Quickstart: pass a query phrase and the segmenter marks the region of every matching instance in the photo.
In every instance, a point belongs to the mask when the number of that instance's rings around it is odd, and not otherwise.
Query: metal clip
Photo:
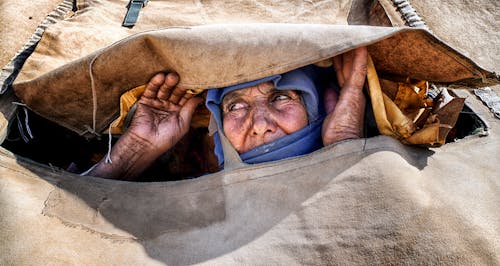
[[[133,27],[135,24],[138,18],[140,10],[147,5],[148,1],[149,0],[130,0],[129,4],[127,6],[128,9],[123,22],[121,26],[128,27]]]

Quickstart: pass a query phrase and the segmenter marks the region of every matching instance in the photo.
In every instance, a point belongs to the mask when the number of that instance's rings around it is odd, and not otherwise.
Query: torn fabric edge
[[[481,99],[481,100],[485,105],[489,107],[491,111],[495,116],[496,118],[500,119],[500,93],[497,91],[489,87],[483,87],[485,88],[478,89],[474,89],[474,94]]]
[[[0,74],[0,94],[4,94],[13,83],[19,73],[27,58],[32,54],[46,29],[51,25],[56,23],[64,18],[67,13],[73,10],[73,0],[64,0],[51,12],[47,16],[39,25],[35,30],[32,35],[27,42],[14,56],[3,68]]]

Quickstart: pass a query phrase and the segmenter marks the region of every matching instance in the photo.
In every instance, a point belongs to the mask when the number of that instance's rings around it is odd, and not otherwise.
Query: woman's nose
[[[257,106],[254,110],[253,116],[252,119],[252,135],[257,136],[264,135],[267,133],[271,133],[275,132],[277,127],[275,122],[271,116],[269,110],[265,107]]]

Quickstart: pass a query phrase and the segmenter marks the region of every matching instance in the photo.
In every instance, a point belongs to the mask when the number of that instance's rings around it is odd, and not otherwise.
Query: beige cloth
[[[433,150],[411,148],[387,137],[348,141],[300,158],[218,173],[187,181],[166,183],[132,183],[81,177],[44,167],[2,151],[0,158],[0,214],[1,264],[28,265],[36,264],[149,265],[185,265],[198,263],[209,265],[262,265],[277,264],[300,265],[436,264],[445,265],[495,265],[500,263],[498,238],[500,230],[498,215],[500,188],[498,170],[499,123],[486,115],[493,134],[485,138],[473,137]],[[484,116],[488,111],[473,97],[467,97],[474,109]]]
[[[483,86],[498,83],[497,77],[485,70],[479,68],[471,61],[452,50],[426,31],[406,28],[395,28],[306,24],[220,24],[206,26],[175,28],[147,32],[132,36],[104,49],[50,72],[30,71],[30,64],[13,86],[19,98],[37,113],[78,133],[103,132],[119,114],[119,97],[127,90],[146,83],[153,74],[162,71],[176,71],[180,76],[180,85],[190,89],[205,89],[222,87],[281,73],[334,56],[358,46],[370,44],[369,49],[378,71],[390,75],[409,76],[413,78],[445,83],[454,82],[466,82]],[[436,71],[439,64],[448,66]],[[28,74],[38,74],[28,79]]]
[[[0,3],[0,26],[0,67],[5,66],[23,46],[28,40],[39,25],[51,11],[55,9],[62,1],[60,0],[28,1],[8,0],[2,0]]]
[[[456,91],[490,126],[489,137],[473,136],[437,149],[422,149],[405,146],[390,138],[384,137],[347,141],[299,158],[226,171],[187,181],[166,183],[132,183],[80,177],[14,155],[4,149],[0,151],[0,265],[37,265],[41,264],[64,265],[184,265],[198,263],[208,265],[264,265],[275,264],[298,265],[438,264],[443,265],[500,265],[500,220],[497,215],[500,202],[499,164],[500,124],[476,98],[464,91]],[[94,7],[65,22],[88,19],[87,27],[97,33],[97,27],[91,24]],[[456,9],[452,1],[442,1],[446,7],[458,13],[469,11]],[[192,18],[201,13],[187,7],[182,11]],[[118,10],[125,1],[92,1],[99,5],[106,2],[115,4]],[[66,61],[53,54],[56,64],[49,63],[49,69]],[[317,11],[322,13],[324,5],[336,1],[321,1]],[[256,5],[261,10],[272,12],[273,6]],[[145,81],[131,75],[134,80],[130,88]],[[452,28],[450,34],[458,36],[464,32]],[[426,1],[430,8],[439,6],[433,1]],[[171,1],[150,1],[163,4],[178,3]],[[109,62],[96,59],[97,66]],[[488,36],[482,36],[479,41],[488,42]],[[488,25],[487,21],[473,17],[483,24]],[[32,77],[44,74],[37,70]],[[417,36],[430,36],[418,31]],[[51,75],[64,75],[56,70]],[[44,79],[34,79],[34,84]],[[110,28],[102,28],[105,34]]]
[[[450,0],[444,1],[422,0],[418,1],[412,1],[413,6],[433,32],[452,46],[474,60],[475,62],[484,67],[500,73],[500,68],[498,64],[500,61],[500,49],[498,49],[498,43],[500,43],[500,11],[500,1],[481,0],[473,1]]]
[[[35,52],[25,64],[14,86],[18,97],[35,112],[80,134],[102,133],[119,114],[119,98],[125,91],[143,84],[155,73],[161,71],[177,71],[181,76],[180,84],[191,89],[206,89],[231,85],[283,72],[328,58],[358,46],[371,44],[369,49],[378,71],[391,75],[400,75],[437,82],[461,82],[482,86],[498,83],[498,77],[484,70],[425,31],[401,28],[351,27],[343,26],[361,5],[368,11],[371,7],[360,2],[342,1],[301,2],[295,6],[288,1],[270,3],[267,7],[251,0],[236,4],[221,4],[217,1],[187,3],[183,1],[153,1],[142,9],[136,26],[131,29],[120,26],[124,15],[119,12],[129,2],[122,0],[100,2],[78,1],[79,10],[69,19],[62,21],[47,29]],[[263,22],[279,22],[283,24],[260,24]],[[153,30],[172,25],[176,27],[159,30]],[[213,24],[234,21],[238,24]],[[284,23],[304,23],[308,24],[285,24]],[[133,33],[139,33],[122,40]],[[188,25],[207,25],[194,27]]]

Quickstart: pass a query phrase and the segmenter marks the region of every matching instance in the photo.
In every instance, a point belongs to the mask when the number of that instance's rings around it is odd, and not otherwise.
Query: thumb
[[[336,91],[332,88],[327,88],[324,93],[324,104],[326,113],[329,114],[335,109],[336,104],[338,100],[338,95]]]

